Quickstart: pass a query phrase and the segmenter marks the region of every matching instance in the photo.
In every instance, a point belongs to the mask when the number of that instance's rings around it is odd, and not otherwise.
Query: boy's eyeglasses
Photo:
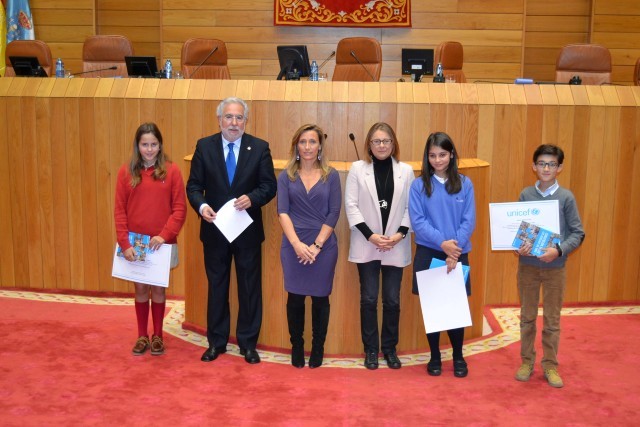
[[[393,141],[392,139],[374,139],[369,141],[375,146],[385,145],[386,146],[391,145]]]
[[[545,167],[547,167],[552,170],[557,168],[560,165],[556,162],[546,162],[540,161],[535,163],[538,169],[545,169]]]

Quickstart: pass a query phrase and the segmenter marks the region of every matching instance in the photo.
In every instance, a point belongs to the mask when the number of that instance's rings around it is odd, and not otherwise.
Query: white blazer
[[[356,263],[363,263],[378,260],[384,265],[404,267],[411,263],[411,239],[409,235],[387,252],[379,252],[375,245],[366,240],[363,234],[355,226],[364,221],[374,234],[383,234],[382,221],[378,199],[373,164],[361,160],[353,163],[346,180],[345,195],[345,209],[351,233],[349,256],[348,261]],[[411,227],[408,209],[410,187],[415,177],[412,168],[407,164],[392,159],[394,186],[391,208],[386,229],[386,235],[394,235],[400,226]]]

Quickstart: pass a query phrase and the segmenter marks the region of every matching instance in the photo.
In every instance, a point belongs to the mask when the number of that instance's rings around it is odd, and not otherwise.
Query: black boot
[[[292,345],[291,358],[291,364],[297,368],[303,368],[305,365],[304,350],[304,340],[303,336],[305,319],[305,306],[292,306],[287,303],[287,317],[290,337],[290,341]]]
[[[324,345],[327,333],[330,309],[327,297],[326,304],[321,305],[319,304],[313,304],[312,309],[312,325],[313,331],[312,348],[309,363],[309,368],[316,368],[321,366],[323,362],[324,352]]]

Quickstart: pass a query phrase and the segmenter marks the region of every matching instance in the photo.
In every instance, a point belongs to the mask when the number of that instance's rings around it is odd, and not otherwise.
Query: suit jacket
[[[365,239],[364,235],[356,228],[357,224],[364,222],[375,234],[383,234],[382,225],[382,219],[379,206],[373,164],[361,160],[353,163],[347,178],[345,190],[345,209],[351,233],[349,257],[349,262],[362,263],[380,259],[383,265],[402,267],[409,265],[411,261],[411,238],[408,236],[396,245],[390,252],[379,252],[374,245]],[[386,235],[393,235],[401,225],[410,228],[410,221],[408,207],[410,186],[415,177],[411,166],[392,159],[394,190],[391,207],[386,229]]]
[[[238,236],[234,243],[241,247],[253,246],[264,241],[264,235],[261,208],[275,196],[277,187],[273,163],[268,143],[247,133],[243,134],[233,182],[229,184],[225,161],[221,134],[217,133],[199,140],[196,146],[186,187],[187,197],[192,207],[199,214],[200,205],[206,203],[216,212],[229,200],[246,194],[251,201],[251,208],[246,210],[253,220],[252,224]],[[200,238],[203,243],[219,245],[227,245],[228,241],[215,225],[201,219]]]

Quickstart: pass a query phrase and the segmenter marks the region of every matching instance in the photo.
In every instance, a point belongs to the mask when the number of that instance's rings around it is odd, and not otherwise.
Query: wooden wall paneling
[[[80,168],[82,179],[80,180],[82,199],[82,228],[79,248],[82,254],[82,263],[84,270],[84,289],[95,291],[99,290],[98,254],[97,194],[99,190],[96,183],[97,175],[96,150],[96,118],[105,114],[98,104],[104,104],[104,85],[110,81],[106,79],[83,79],[84,83],[82,89],[79,108],[80,140]],[[97,94],[102,97],[100,99],[94,98]]]
[[[600,176],[603,145],[605,109],[604,107],[592,107],[584,114],[588,116],[588,121],[583,122],[582,126],[588,127],[587,134],[584,141],[587,142],[588,152],[586,159],[587,172],[585,177],[587,190],[584,195],[582,219],[587,235],[582,248],[582,265],[578,301],[591,301],[593,297],[596,258],[600,252],[598,247],[600,243],[598,239],[599,234],[598,229],[599,222],[597,213],[600,202],[601,193],[600,188],[601,184]]]
[[[40,158],[44,160],[48,158],[48,164],[41,169],[43,176],[43,186],[51,198],[49,207],[51,212],[44,208],[45,218],[45,227],[43,231],[47,232],[47,254],[42,261],[46,272],[47,268],[53,276],[51,285],[45,284],[45,288],[70,289],[69,232],[70,227],[68,209],[68,186],[67,175],[68,163],[66,157],[66,146],[67,142],[65,100],[64,96],[72,79],[59,79],[55,87],[55,97],[48,98],[36,98],[41,109],[39,113],[48,115],[50,126],[47,137],[43,135],[39,136],[46,144]],[[44,129],[46,121],[40,121],[39,129]]]
[[[7,106],[9,98],[5,97],[12,78],[2,78],[0,81],[0,168],[5,171],[5,178],[0,183],[0,233],[3,237],[0,241],[0,282],[2,286],[11,287],[15,286],[14,252],[13,248],[14,234],[12,216],[18,215],[11,199],[11,182],[12,180],[10,162],[11,158],[9,145],[10,137],[8,126]]]
[[[28,287],[43,288],[42,249],[41,243],[42,237],[42,217],[39,210],[31,208],[39,205],[39,198],[40,194],[38,174],[38,167],[37,136],[36,132],[37,126],[37,119],[35,101],[35,96],[24,96],[20,98],[21,108],[21,124],[23,128],[22,134],[21,147],[23,155],[25,203],[27,248],[29,280]],[[29,85],[33,86],[39,82],[33,81],[26,84],[24,90],[28,90]]]
[[[619,156],[621,143],[620,136],[620,108],[616,98],[613,102],[609,103],[605,111],[603,134],[604,132],[602,155],[600,159],[600,173],[614,175],[619,165]],[[612,253],[615,239],[611,238],[615,233],[613,228],[614,224],[616,185],[616,179],[600,179],[600,187],[599,216],[597,230],[597,237],[598,253]],[[606,301],[608,296],[610,283],[610,269],[616,267],[618,260],[608,257],[596,256],[595,263],[594,289],[592,298],[596,301]],[[603,92],[611,91],[615,93],[615,87],[603,88]]]
[[[111,277],[112,258],[115,244],[112,232],[113,227],[113,206],[110,174],[111,170],[110,148],[112,143],[111,126],[116,124],[113,119],[117,118],[117,113],[111,111],[111,90],[113,89],[114,79],[100,79],[94,103],[94,110],[93,123],[94,133],[88,143],[93,142],[94,146],[93,150],[95,174],[94,178],[95,210],[94,214],[97,226],[95,230],[96,240],[96,259],[92,260],[96,265],[96,275],[93,279],[95,290],[110,292],[114,290],[114,281]],[[118,108],[116,100],[114,100],[114,109]]]
[[[68,257],[69,271],[69,289],[76,289],[80,286],[84,287],[84,265],[83,246],[84,242],[83,227],[83,206],[84,195],[82,191],[82,182],[85,178],[82,174],[81,144],[87,143],[81,139],[80,126],[80,99],[79,94],[64,98],[64,128],[60,130],[65,133],[64,145],[61,149],[65,156],[66,162],[66,168],[57,172],[66,174],[66,186],[63,190],[69,195],[64,199],[67,203],[66,212],[67,217],[63,220],[68,222],[67,251],[62,251],[60,255]],[[70,85],[70,90],[76,91],[76,85],[81,89],[86,79],[74,79]]]
[[[65,0],[32,0],[30,4],[33,17],[36,39],[43,40],[49,45],[53,58],[62,58],[65,64],[65,68],[74,72],[82,72],[82,45],[86,37],[95,34],[94,15],[95,4],[93,0],[81,0],[77,1]]]
[[[463,125],[464,127],[463,107],[461,103],[462,99],[460,91],[460,84],[452,83],[444,86],[447,99],[446,108],[446,123],[444,128],[453,140],[460,157],[470,157],[471,149],[464,144],[465,141],[462,137],[464,130]]]
[[[624,105],[620,112],[620,133],[618,137],[619,146],[618,161],[612,172],[616,177],[616,185],[613,196],[614,203],[613,210],[611,242],[611,252],[609,274],[605,281],[608,286],[603,286],[607,293],[605,300],[619,301],[624,300],[626,294],[635,295],[638,282],[625,275],[625,266],[629,263],[633,264],[633,252],[629,238],[632,234],[635,221],[631,218],[633,210],[633,202],[630,198],[633,192],[634,158],[634,142],[637,138],[636,131],[636,114],[633,108]],[[617,233],[616,230],[626,230],[626,233]],[[634,292],[629,292],[630,288]]]
[[[172,160],[183,159],[186,155],[194,153],[188,149],[190,145],[187,139],[188,133],[188,118],[191,113],[189,109],[188,92],[189,84],[188,80],[178,80],[174,89],[174,100],[172,108],[172,133],[166,136],[163,134],[168,154]],[[184,263],[180,263],[172,272],[172,284],[170,291],[172,295],[185,295],[185,280],[184,282],[185,268]],[[178,245],[180,252],[184,252],[184,238],[182,232],[178,237]],[[183,178],[185,185],[188,178],[188,170],[184,170],[183,161],[177,164],[182,164]]]
[[[28,243],[28,237],[27,196],[25,190],[25,179],[26,175],[23,156],[25,152],[22,148],[23,144],[23,100],[19,97],[19,92],[16,92],[16,87],[21,88],[26,82],[27,78],[10,78],[11,85],[7,93],[9,102],[13,108],[7,108],[7,132],[11,137],[7,139],[9,158],[9,179],[12,210],[11,222],[14,236],[21,236],[13,240],[14,268],[15,279],[14,286],[19,287],[30,287],[30,261]]]
[[[467,154],[463,157],[478,158],[478,148],[479,128],[480,124],[479,119],[479,102],[476,85],[461,85],[462,107],[462,123],[461,144]]]

